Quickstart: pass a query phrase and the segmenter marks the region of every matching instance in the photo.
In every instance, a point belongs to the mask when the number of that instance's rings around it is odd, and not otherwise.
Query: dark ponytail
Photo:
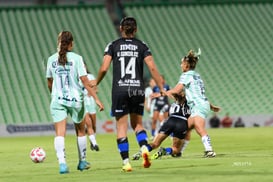
[[[64,66],[67,62],[67,60],[66,53],[68,52],[68,48],[71,43],[72,43],[73,39],[72,33],[68,31],[61,31],[63,32],[59,33],[58,38],[58,51],[59,55],[58,62],[59,64]]]

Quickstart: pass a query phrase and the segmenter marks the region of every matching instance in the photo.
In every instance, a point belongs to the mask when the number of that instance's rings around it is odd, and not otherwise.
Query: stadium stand
[[[231,115],[256,114],[272,114],[272,88],[273,26],[272,22],[273,12],[273,3],[267,3],[255,3],[193,4],[151,5],[125,6],[125,13],[137,18],[139,31],[137,36],[146,42],[151,48],[160,71],[165,77],[169,85],[174,86],[178,80],[180,73],[180,59],[187,53],[190,48],[196,49],[201,48],[203,53],[197,69],[205,81],[208,97],[211,102],[222,107],[223,114],[228,111]],[[50,98],[45,77],[45,67],[48,56],[56,51],[56,40],[58,32],[65,29],[73,32],[75,41],[74,51],[82,54],[86,61],[89,69],[96,75],[102,59],[104,48],[109,41],[115,39],[118,35],[108,14],[103,6],[66,6],[58,7],[50,6],[46,7],[0,8],[0,38],[1,42],[0,51],[0,124],[48,123],[52,120],[49,111]],[[99,119],[110,118],[111,70],[99,88],[99,95],[105,105],[106,111],[97,114]]]
[[[168,83],[172,86],[176,84],[181,73],[180,68],[180,59],[192,48],[196,50],[200,47],[203,53],[199,63],[197,69],[201,74],[205,81],[208,99],[213,103],[222,106],[222,114],[229,111],[231,115],[271,114],[272,99],[269,100],[272,88],[272,71],[269,69],[273,67],[272,57],[273,53],[272,49],[273,45],[272,36],[273,25],[271,21],[273,7],[272,3],[245,3],[205,4],[199,5],[199,4],[159,6],[127,6],[125,10],[127,14],[135,17],[139,20],[139,31],[138,36],[144,39],[151,48],[154,54],[157,63],[161,72],[165,77]]]
[[[107,43],[118,36],[108,15],[103,6],[78,7],[54,7],[44,8],[40,7],[22,8],[6,8],[0,9],[1,30],[1,42],[0,57],[1,65],[0,69],[1,75],[0,98],[1,102],[0,106],[1,110],[0,123],[5,124],[11,123],[15,124],[30,123],[42,123],[51,122],[51,116],[49,111],[50,97],[45,76],[47,57],[56,51],[57,36],[60,31],[65,30],[69,30],[73,32],[75,41],[74,50],[82,55],[87,63],[89,70],[96,75],[103,56],[103,51]],[[111,72],[104,78],[108,80],[101,84],[99,92],[106,107],[106,111],[97,115],[101,118],[100,114],[110,116],[109,111],[110,90]]]

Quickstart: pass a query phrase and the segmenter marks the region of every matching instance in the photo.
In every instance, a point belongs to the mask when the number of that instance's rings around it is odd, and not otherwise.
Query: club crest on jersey
[[[53,63],[52,61],[52,68],[56,68],[58,65],[58,61],[54,61]]]

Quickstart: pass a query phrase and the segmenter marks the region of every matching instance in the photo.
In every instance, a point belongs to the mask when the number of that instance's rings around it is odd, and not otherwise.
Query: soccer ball
[[[30,153],[29,155],[31,160],[35,163],[40,163],[44,161],[46,157],[46,154],[44,149],[40,147],[35,147],[37,148],[33,148]]]

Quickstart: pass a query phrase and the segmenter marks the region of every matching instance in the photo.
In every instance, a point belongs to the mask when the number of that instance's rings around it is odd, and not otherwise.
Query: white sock
[[[95,134],[91,134],[90,136],[89,134],[89,138],[90,142],[94,145],[97,145],[96,138],[95,139]]]
[[[206,152],[207,151],[212,151],[212,148],[210,138],[208,135],[206,135],[202,137],[202,142],[204,146]]]
[[[188,140],[184,140],[184,141],[183,145],[181,149],[181,153],[183,153],[190,141]]]
[[[78,152],[79,156],[79,160],[83,161],[84,160],[86,159],[86,143],[87,141],[86,136],[81,136],[83,137],[77,137]]]
[[[57,157],[59,164],[64,163],[66,163],[65,156],[65,141],[64,137],[60,136],[56,136],[54,139],[54,145]]]
[[[128,163],[129,161],[129,159],[127,158],[123,160],[123,163],[124,165]]]

